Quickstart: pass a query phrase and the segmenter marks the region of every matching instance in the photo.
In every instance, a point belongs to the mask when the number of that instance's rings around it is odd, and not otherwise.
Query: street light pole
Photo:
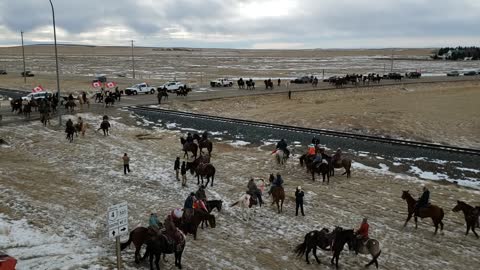
[[[21,35],[22,47],[23,65],[23,70],[24,84],[26,84],[26,74],[25,59],[24,46],[23,35],[23,31],[21,31]]]
[[[53,21],[54,39],[55,56],[56,64],[56,70],[57,90],[57,99],[60,100],[60,90],[59,71],[58,59],[57,44],[56,35],[55,18],[55,14],[53,5],[51,0],[49,0],[51,6],[52,12]],[[58,110],[59,118],[59,126],[61,126],[61,115],[60,110]]]
[[[135,67],[134,52],[134,47],[133,42],[135,41],[131,40],[131,49],[132,61],[132,65],[133,77],[135,80]]]

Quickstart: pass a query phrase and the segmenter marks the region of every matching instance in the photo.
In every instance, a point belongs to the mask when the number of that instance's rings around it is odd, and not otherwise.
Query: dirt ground
[[[478,104],[480,97],[480,82],[456,82],[454,83],[445,83],[387,86],[383,87],[320,91],[302,93],[293,92],[292,99],[288,100],[287,93],[276,95],[248,97],[242,97],[194,102],[184,102],[177,100],[165,105],[169,108],[222,116],[308,127],[349,131],[358,133],[382,135],[398,138],[402,138],[475,148],[480,148],[480,110]]]
[[[295,160],[289,161],[284,168],[274,164],[271,155],[271,146],[255,147],[235,147],[227,142],[215,142],[212,162],[217,169],[215,185],[207,189],[208,199],[220,199],[224,202],[222,212],[216,214],[218,228],[201,230],[196,241],[189,235],[183,261],[185,269],[318,269],[318,264],[307,265],[303,258],[297,259],[293,253],[294,247],[303,241],[304,235],[311,230],[338,225],[348,228],[357,227],[363,216],[368,216],[371,228],[370,235],[380,241],[382,252],[379,261],[381,269],[476,269],[479,263],[480,243],[472,235],[464,236],[463,214],[450,212],[458,198],[476,205],[480,204],[478,191],[434,182],[429,183],[432,202],[445,209],[445,231],[437,236],[433,236],[433,228],[429,220],[421,221],[417,230],[410,226],[402,228],[406,215],[406,205],[400,198],[402,190],[410,190],[414,196],[419,196],[421,182],[411,177],[354,167],[352,178],[335,176],[328,185],[312,181]],[[5,249],[19,258],[24,268],[51,269],[47,267],[40,267],[44,261],[56,262],[55,268],[69,267],[75,269],[98,265],[112,270],[115,263],[113,244],[106,238],[105,213],[108,206],[119,201],[127,201],[129,205],[129,227],[146,226],[149,213],[157,211],[162,219],[172,208],[181,207],[188,193],[197,189],[192,176],[188,175],[188,188],[182,189],[173,172],[173,160],[180,152],[179,133],[160,129],[131,117],[122,111],[112,115],[112,134],[108,138],[89,130],[85,138],[79,137],[72,144],[64,140],[64,132],[52,126],[45,128],[38,122],[22,125],[9,125],[2,128],[1,135],[10,145],[1,147],[0,172],[0,213],[15,219],[23,219],[40,230],[58,235],[73,243],[81,236],[86,237],[100,252],[93,253],[86,248],[74,254],[45,254],[30,257],[28,248],[44,249],[43,242],[19,247],[14,243],[0,244],[0,248]],[[271,198],[266,198],[267,205],[257,209],[252,221],[243,220],[240,208],[228,207],[244,193],[249,177],[264,177],[277,172],[283,174],[287,197],[282,214],[277,214],[275,208],[270,206]],[[357,257],[345,251],[340,260],[343,269],[362,269],[368,259],[363,256]],[[294,217],[294,190],[300,184],[305,192],[305,217]],[[132,173],[125,177],[121,170],[121,156],[125,151],[130,155]],[[147,265],[137,266],[133,264],[133,249],[122,252],[127,269],[147,269]],[[101,115],[81,114],[92,127],[98,126]],[[323,268],[329,265],[330,253],[319,252]],[[82,263],[72,265],[67,263],[74,256],[85,256]],[[173,257],[169,256],[169,263],[164,263],[170,270],[173,266]]]

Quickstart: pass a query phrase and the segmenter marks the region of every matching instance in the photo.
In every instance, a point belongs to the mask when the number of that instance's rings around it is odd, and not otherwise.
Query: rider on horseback
[[[289,157],[290,152],[287,147],[287,143],[286,143],[285,139],[282,138],[277,144],[276,147],[276,149],[280,149],[281,150],[285,153],[287,158]]]
[[[194,202],[196,201],[195,194],[196,193],[192,192],[190,194],[185,201],[184,206],[183,220],[184,222],[188,222],[193,216],[194,212],[193,207]]]
[[[156,213],[151,213],[149,220],[149,229],[151,229],[155,234],[159,234],[161,225],[159,219],[158,221],[158,217]]]
[[[335,154],[333,155],[332,159],[332,163],[334,164],[341,161],[342,159],[341,154],[342,156],[342,152],[340,148],[337,148],[337,150]]]
[[[307,155],[311,157],[315,156],[316,152],[315,144],[312,143],[312,145],[311,143],[308,147],[308,151]]]
[[[417,201],[416,205],[415,206],[415,216],[419,216],[419,213],[421,208],[425,208],[429,206],[429,199],[430,193],[428,189],[425,185],[422,185],[423,190],[423,194],[421,196]]]
[[[359,229],[357,230],[356,231],[356,244],[355,249],[358,253],[359,248],[364,244],[365,240],[366,242],[369,238],[369,234],[368,233],[369,229],[369,225],[366,217],[364,217],[361,224]]]
[[[277,173],[277,177],[273,181],[270,189],[268,193],[269,194],[271,194],[274,188],[277,187],[283,187],[283,180],[280,174]]]
[[[316,146],[320,144],[320,141],[315,135],[312,139],[312,143],[315,147]]]
[[[202,133],[201,140],[204,141],[208,140],[208,133],[209,132],[205,131]]]
[[[251,195],[249,196],[254,196],[259,199],[258,200],[260,205],[260,207],[263,203],[262,197],[262,193],[261,191],[257,186],[253,178],[251,178],[248,183],[247,186],[248,189],[247,194]]]

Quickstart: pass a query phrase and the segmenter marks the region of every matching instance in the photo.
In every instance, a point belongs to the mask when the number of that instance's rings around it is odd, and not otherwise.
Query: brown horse
[[[463,212],[466,223],[467,229],[465,235],[468,235],[470,228],[474,234],[477,238],[478,239],[479,237],[475,230],[476,227],[479,227],[480,219],[479,221],[480,215],[480,207],[474,207],[462,201],[457,200],[457,204],[452,210],[453,212],[457,212],[461,211]]]
[[[203,186],[203,177],[207,177],[207,183],[206,181],[205,187],[207,187],[210,181],[210,176],[212,180],[211,185],[212,186],[213,186],[214,178],[216,171],[215,167],[211,164],[202,162],[205,158],[200,157],[191,162],[187,162],[186,169],[190,170],[191,174],[196,173],[197,179],[197,185],[200,185],[200,178]]]
[[[146,244],[147,241],[153,237],[155,237],[148,228],[142,227],[138,227],[133,230],[130,233],[128,241],[120,245],[122,251],[126,248],[133,242],[133,243],[135,247],[135,263],[138,263],[146,257],[147,253],[142,257],[140,255],[140,251],[143,244]]]
[[[438,230],[438,225],[442,226],[441,227],[441,231],[443,231],[443,224],[442,220],[444,216],[444,212],[442,208],[434,205],[429,205],[428,207],[420,209],[419,213],[419,217],[423,219],[428,217],[432,218],[435,228],[434,234],[436,234]],[[404,226],[405,227],[411,218],[413,214],[414,217],[415,223],[415,228],[417,228],[417,216],[415,215],[415,206],[417,202],[411,195],[408,191],[403,191],[401,198],[407,202],[408,208],[408,215],[406,220]]]
[[[202,210],[200,210],[194,209],[194,213],[190,220],[186,221],[186,222],[181,219],[174,220],[175,225],[184,233],[187,234],[191,234],[194,236],[194,240],[198,239],[197,238],[197,233],[198,227],[202,222],[203,221],[207,221],[212,229],[216,227],[216,223],[215,216],[206,212]]]
[[[183,147],[184,154],[184,158],[187,157],[188,157],[188,152],[192,152],[194,158],[197,158],[198,149],[198,145],[195,143],[190,143],[186,145],[186,138],[185,140],[182,136],[180,139],[180,141]]]
[[[352,160],[348,158],[343,158],[340,160],[335,161],[337,162],[331,162],[330,169],[331,176],[334,176],[334,169],[337,168],[344,168],[345,170],[345,172],[341,175],[347,175],[347,178],[350,178],[351,174],[351,172]]]
[[[281,213],[283,210],[283,204],[285,199],[285,195],[284,188],[282,187],[274,187],[272,191],[272,196],[273,200],[272,201],[272,205],[276,203],[278,211],[278,213]],[[279,203],[280,201],[280,205]]]

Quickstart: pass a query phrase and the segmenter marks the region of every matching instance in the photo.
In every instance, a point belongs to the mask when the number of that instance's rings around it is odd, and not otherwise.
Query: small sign
[[[107,217],[108,237],[111,238],[115,238],[115,237],[128,234],[128,206],[126,202],[124,202],[119,204],[109,207],[107,213]]]

